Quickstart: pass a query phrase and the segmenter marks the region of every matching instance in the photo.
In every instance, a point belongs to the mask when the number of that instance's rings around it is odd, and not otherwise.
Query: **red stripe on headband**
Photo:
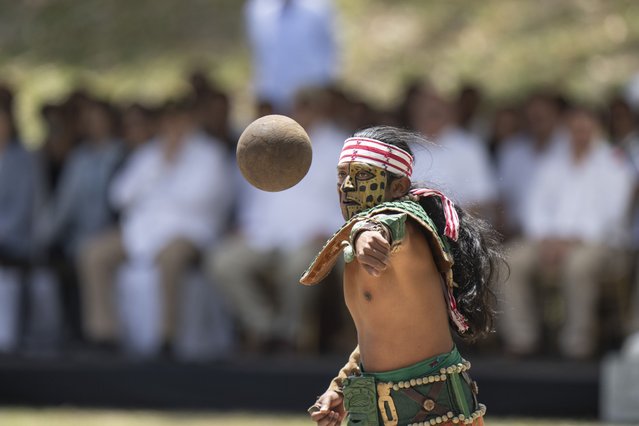
[[[371,147],[359,145],[353,145],[357,148],[352,148],[351,145],[347,146],[345,145],[343,150],[350,149],[364,150],[377,153],[386,157],[391,158],[401,163],[412,173],[412,166],[409,161],[402,157],[394,153],[387,150]]]
[[[349,154],[342,156],[339,161],[341,163],[345,158],[349,161],[356,161],[360,160],[362,162],[385,168],[390,171],[397,174],[406,174],[406,170],[401,168],[382,160],[378,159],[374,157],[368,156],[361,153],[358,153],[354,155]],[[407,176],[411,176],[408,173]]]
[[[374,139],[354,137],[346,140],[339,161],[340,162],[361,160],[365,163],[371,163],[376,166],[387,168],[392,172],[410,177],[412,174],[413,157],[406,151],[393,145],[388,144]],[[364,154],[367,152],[385,157],[383,158],[377,158]],[[398,164],[393,164],[390,160],[397,162]]]
[[[389,144],[378,140],[367,138],[355,137],[351,137],[346,140],[344,146],[354,143],[359,145],[359,142],[365,142],[379,145],[385,148],[402,155],[407,159],[412,161],[413,156],[406,151],[394,145]]]

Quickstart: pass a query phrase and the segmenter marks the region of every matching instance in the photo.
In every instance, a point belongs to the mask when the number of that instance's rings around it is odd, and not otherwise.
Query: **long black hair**
[[[494,327],[496,297],[493,289],[499,280],[499,272],[505,264],[498,233],[488,223],[456,205],[456,209],[460,220],[460,229],[457,241],[447,239],[454,262],[452,269],[454,281],[457,285],[453,291],[459,310],[468,321],[469,329],[464,333],[459,335],[462,339],[472,341],[491,332]],[[377,126],[358,131],[354,136],[370,138],[394,145],[412,154],[411,144],[425,145],[429,143],[417,133],[389,126]],[[417,200],[435,224],[439,233],[444,239],[445,219],[440,197],[421,197]],[[425,186],[413,183],[412,188]],[[392,175],[389,179],[400,178]],[[452,327],[456,332],[458,328]]]

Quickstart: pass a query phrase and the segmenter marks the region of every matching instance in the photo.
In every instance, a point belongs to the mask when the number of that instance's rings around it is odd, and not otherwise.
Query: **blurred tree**
[[[555,85],[564,88],[568,93],[587,100],[597,100],[612,87],[623,84],[639,67],[639,2],[631,0],[485,0],[480,2],[425,0],[335,0],[341,15],[338,33],[342,45],[343,81],[366,97],[380,104],[392,103],[401,91],[404,81],[413,76],[426,76],[444,90],[452,91],[463,81],[472,81],[482,85],[493,100],[516,96],[537,85]],[[192,66],[205,67],[239,100],[239,115],[246,120],[250,114],[249,63],[242,22],[243,1],[235,0],[19,0],[0,2],[0,80],[7,79],[17,85],[23,105],[20,110],[21,121],[30,126],[40,100],[62,95],[79,82],[113,98],[159,99],[184,87],[182,77]],[[27,129],[27,137],[38,138],[38,131]]]

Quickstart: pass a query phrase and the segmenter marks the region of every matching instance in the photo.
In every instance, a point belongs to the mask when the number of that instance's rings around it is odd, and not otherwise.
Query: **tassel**
[[[469,328],[466,318],[459,312],[455,298],[453,294],[453,288],[449,286],[447,286],[446,297],[449,307],[449,315],[451,319],[461,334],[467,331]]]
[[[422,188],[410,190],[410,194],[421,197],[436,196],[440,197],[443,207],[446,225],[444,234],[453,241],[457,241],[459,234],[459,217],[451,200],[439,191],[432,189]]]

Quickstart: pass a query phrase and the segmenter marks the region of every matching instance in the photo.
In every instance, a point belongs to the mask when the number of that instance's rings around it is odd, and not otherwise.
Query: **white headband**
[[[349,162],[361,162],[382,168],[392,173],[410,178],[412,174],[413,166],[413,157],[406,151],[393,145],[374,139],[359,137],[351,137],[346,140],[342,149],[338,164]]]

